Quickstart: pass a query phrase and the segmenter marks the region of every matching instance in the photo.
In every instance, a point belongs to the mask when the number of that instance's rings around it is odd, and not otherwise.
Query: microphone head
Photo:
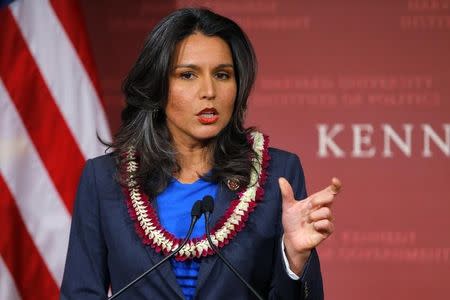
[[[202,202],[201,200],[197,200],[194,204],[191,211],[191,216],[199,218],[202,214],[203,213],[202,209],[203,207]]]
[[[214,201],[212,196],[208,195],[204,197],[203,198],[202,203],[203,201],[203,211],[206,212],[212,213],[214,209]]]

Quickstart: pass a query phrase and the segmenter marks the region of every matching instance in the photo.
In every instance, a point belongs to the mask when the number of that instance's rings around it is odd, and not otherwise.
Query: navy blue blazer
[[[106,299],[109,286],[115,292],[163,258],[150,247],[143,244],[135,231],[134,224],[128,214],[124,195],[114,176],[116,169],[113,157],[109,154],[87,161],[78,190],[73,214],[68,251],[61,291],[61,299]],[[264,197],[251,214],[244,229],[235,236],[230,243],[222,248],[222,253],[256,289],[265,299],[323,299],[323,291],[319,260],[315,249],[311,254],[300,280],[292,280],[287,274],[281,252],[282,225],[281,220],[281,197],[278,181],[278,177],[285,177],[292,185],[296,199],[306,198],[306,192],[303,172],[298,157],[294,154],[270,147],[269,152],[271,159],[269,165]],[[215,254],[201,259],[201,263],[196,290],[196,299],[255,299],[246,288]],[[183,299],[182,292],[168,261],[157,270],[149,275],[118,298],[122,299]],[[236,195],[224,185],[219,185],[215,203],[215,210],[211,217],[211,225],[218,221]]]

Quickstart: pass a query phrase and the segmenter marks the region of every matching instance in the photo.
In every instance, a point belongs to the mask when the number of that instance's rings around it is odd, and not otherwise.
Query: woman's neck
[[[174,175],[180,182],[187,183],[195,182],[199,177],[207,172],[212,168],[210,147],[208,143],[182,143],[174,141],[174,145],[177,152],[177,161],[180,167],[180,171]]]

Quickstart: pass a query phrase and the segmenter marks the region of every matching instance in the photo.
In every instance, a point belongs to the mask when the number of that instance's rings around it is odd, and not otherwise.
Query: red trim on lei
[[[240,221],[222,242],[219,241],[218,247],[221,248],[228,244],[233,237],[244,228],[251,212],[253,212],[258,203],[262,201],[264,194],[264,188],[268,175],[267,170],[270,159],[268,150],[269,140],[268,136],[264,135],[264,144],[262,154],[262,164],[261,173],[258,180],[259,186],[256,191],[255,200],[248,203],[249,207],[242,216]],[[165,256],[171,253],[167,248],[164,249],[153,241],[145,234],[144,230],[141,226],[133,206],[129,188],[124,185],[123,190],[126,196],[126,203],[129,215],[134,222],[135,230],[138,235],[141,239],[144,245],[149,245],[158,253],[162,252]],[[181,243],[183,239],[177,238],[161,226],[156,212],[150,203],[148,196],[142,190],[139,186],[139,191],[141,198],[145,205],[147,216],[151,218],[154,227],[154,231],[160,231],[164,237],[173,242],[172,249],[176,249]],[[214,235],[224,224],[232,214],[234,210],[241,200],[240,199],[245,191],[245,189],[241,189],[238,193],[238,197],[233,200],[223,216],[220,218],[211,231],[211,235]],[[209,246],[208,249],[204,250],[200,253],[196,250],[196,257],[206,257],[215,253]],[[175,257],[176,260],[182,261],[194,258],[191,256],[181,255],[178,253]],[[195,244],[200,241],[207,238],[205,233],[202,237],[191,239],[186,245],[193,243]],[[126,175],[126,167],[122,168],[122,176]],[[254,142],[250,136],[249,141]]]

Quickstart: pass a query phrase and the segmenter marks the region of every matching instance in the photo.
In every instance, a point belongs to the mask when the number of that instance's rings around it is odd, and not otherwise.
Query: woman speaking
[[[68,252],[61,292],[61,299],[106,299],[109,287],[115,293],[148,269],[162,260],[180,246],[190,227],[192,206],[200,199],[211,196],[215,207],[209,221],[211,246],[206,235],[205,220],[202,216],[193,228],[191,237],[177,254],[125,291],[120,297],[126,299],[254,299],[254,295],[215,253],[214,247],[236,268],[242,277],[263,299],[324,299],[319,261],[315,248],[333,232],[331,205],[341,186],[339,180],[333,179],[328,187],[308,197],[300,161],[296,155],[269,147],[269,138],[253,128],[244,128],[244,119],[249,95],[256,76],[256,60],[252,46],[246,35],[235,22],[205,9],[188,8],[177,10],[162,20],[151,32],[137,60],[123,84],[127,104],[122,113],[122,124],[111,145],[114,152],[88,161],[82,175],[75,204]]]

